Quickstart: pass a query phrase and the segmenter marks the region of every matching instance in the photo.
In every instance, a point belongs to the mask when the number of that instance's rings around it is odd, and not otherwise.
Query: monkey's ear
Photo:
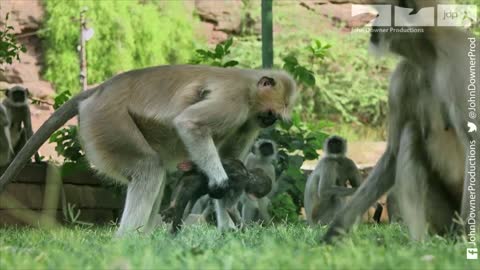
[[[5,92],[5,96],[7,96],[8,97],[10,93],[10,89],[6,89],[4,90]]]
[[[30,93],[28,88],[25,88],[26,96],[30,96]]]
[[[258,81],[257,86],[259,90],[267,90],[271,89],[275,87],[276,83],[274,79],[266,76],[264,76]]]

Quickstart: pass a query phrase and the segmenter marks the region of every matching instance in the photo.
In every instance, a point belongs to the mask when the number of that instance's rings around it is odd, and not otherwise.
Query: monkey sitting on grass
[[[346,140],[339,136],[331,136],[325,142],[324,149],[325,155],[318,163],[315,169],[309,177],[306,184],[304,199],[304,203],[307,220],[310,225],[323,224],[329,224],[337,212],[346,202],[347,197],[353,194],[361,183],[361,176],[354,162],[345,155],[347,148]],[[347,187],[347,179],[350,184],[353,188]]]

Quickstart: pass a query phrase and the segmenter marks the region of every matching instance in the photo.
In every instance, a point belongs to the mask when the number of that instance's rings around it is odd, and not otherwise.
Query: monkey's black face
[[[273,155],[274,151],[274,149],[273,144],[269,142],[264,142],[266,143],[262,143],[259,147],[259,151],[262,156],[269,156]]]
[[[11,92],[11,98],[14,102],[19,103],[25,102],[26,98],[25,91],[15,90]]]
[[[339,154],[343,153],[344,149],[344,143],[341,139],[337,138],[330,138],[327,144],[327,152],[333,154]]]
[[[263,112],[258,114],[257,119],[261,127],[264,128],[268,127],[272,125],[277,121],[278,117],[278,116],[271,111],[266,111],[268,112]]]

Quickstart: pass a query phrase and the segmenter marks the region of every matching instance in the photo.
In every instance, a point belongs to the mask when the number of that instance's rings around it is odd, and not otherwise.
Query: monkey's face
[[[342,138],[338,136],[332,136],[328,138],[326,142],[326,149],[327,153],[332,154],[344,154],[346,151],[346,141]]]
[[[259,151],[262,156],[266,157],[270,156],[274,154],[274,147],[272,143],[268,142],[263,142],[265,143],[261,143],[258,148]]]
[[[15,103],[25,103],[27,99],[28,91],[28,89],[22,87],[16,86],[8,90],[6,94],[9,99]]]
[[[263,128],[271,126],[280,118],[285,119],[289,119],[295,101],[296,91],[296,86],[294,80],[287,73],[279,71],[266,71],[264,76],[261,76],[256,85],[256,101],[255,108],[256,106],[258,124]]]

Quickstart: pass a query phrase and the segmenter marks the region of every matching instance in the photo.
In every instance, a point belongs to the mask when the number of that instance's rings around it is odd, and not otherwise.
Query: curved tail
[[[80,93],[72,98],[54,112],[51,116],[27,142],[17,155],[3,174],[0,179],[0,193],[3,191],[7,184],[17,177],[20,172],[30,159],[47,140],[52,134],[69,120],[78,114],[78,108],[79,102],[91,96],[97,88],[94,88]]]

